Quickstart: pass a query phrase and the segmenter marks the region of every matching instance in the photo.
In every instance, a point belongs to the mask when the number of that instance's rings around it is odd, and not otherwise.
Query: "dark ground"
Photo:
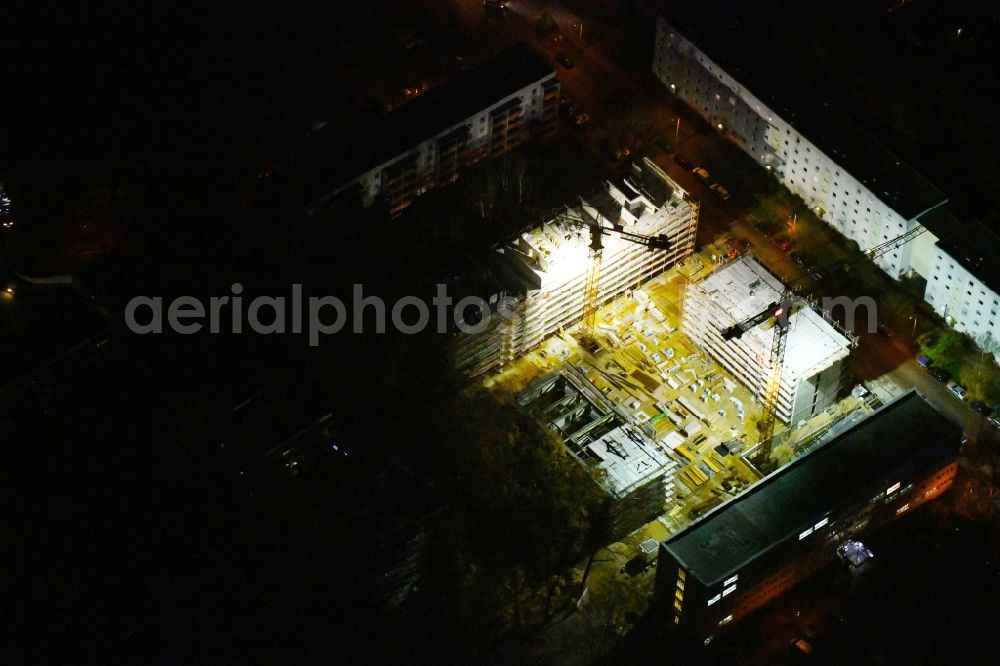
[[[219,449],[231,407],[262,389],[274,396],[272,428],[313,418],[335,405],[349,440],[371,459],[427,444],[419,427],[425,387],[447,374],[426,340],[344,340],[310,351],[298,340],[169,337],[155,340],[118,336],[108,346],[91,345],[41,382],[0,400],[0,434],[8,550],[4,599],[7,662],[222,661],[377,661],[466,658],[475,639],[429,612],[384,625],[369,609],[361,574],[370,573],[364,532],[349,526],[349,502],[333,503],[320,489],[368,469],[339,465],[291,491],[277,482],[253,494],[232,479],[232,460]],[[17,206],[18,236],[3,238],[3,267],[51,267],[50,248],[98,243],[105,259],[84,271],[113,303],[135,293],[219,295],[235,280],[247,284],[247,293],[283,293],[291,282],[307,282],[318,292],[336,293],[355,280],[381,285],[389,295],[410,288],[409,275],[448,264],[446,256],[406,251],[406,239],[383,226],[366,236],[262,215],[254,189],[259,172],[300,154],[313,123],[375,112],[399,101],[400,87],[447,73],[457,54],[473,60],[481,48],[494,46],[488,27],[464,34],[449,9],[385,1],[304,6],[224,4],[201,10],[127,3],[51,8],[28,5],[8,10],[3,46],[4,94],[0,178]],[[934,594],[947,599],[940,614],[909,613],[914,636],[957,636],[974,643],[995,596],[976,596],[975,586],[989,570],[980,561],[982,529],[962,524],[956,537],[913,546],[922,556],[899,568],[902,582],[946,571]],[[27,293],[19,311],[4,311],[4,345],[16,331],[21,346],[5,349],[0,383],[104,323],[70,294],[69,305],[33,310]],[[546,151],[530,145],[523,153],[537,173],[560,173],[561,181],[537,187],[530,204],[538,209],[557,204],[602,170],[591,154],[564,136]],[[850,625],[844,636],[896,651],[909,648],[879,643],[894,623],[878,605],[895,582],[861,595],[858,608],[886,624]],[[941,138],[928,159],[965,192],[989,191],[991,180],[955,178],[963,153]],[[437,238],[486,240],[513,224],[501,211],[487,226]],[[96,240],[82,228],[106,204],[113,210]],[[396,271],[384,270],[385,239],[395,236]],[[436,215],[436,195],[411,214],[417,222]],[[989,150],[976,152],[975,169],[991,169]],[[406,44],[425,36],[435,46],[408,50]],[[961,132],[967,145],[980,135],[974,124]],[[901,601],[927,588],[915,585],[899,592]],[[961,617],[952,631],[934,619]],[[932,70],[951,87],[962,82]],[[894,550],[875,544],[880,559]],[[900,614],[917,608],[900,601]]]

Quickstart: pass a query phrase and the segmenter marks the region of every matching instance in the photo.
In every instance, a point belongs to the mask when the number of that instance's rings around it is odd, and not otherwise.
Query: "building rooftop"
[[[604,482],[615,495],[622,495],[659,473],[676,465],[666,454],[662,448],[656,445],[631,426],[622,425],[602,435],[599,439],[585,445],[589,452],[598,462],[597,467],[605,473]]]
[[[523,42],[507,49],[479,66],[464,73],[456,79],[374,119],[367,119],[351,127],[326,126],[317,136],[309,155],[290,167],[282,178],[282,183],[289,178],[302,180],[299,187],[306,200],[318,197],[405,153],[420,143],[444,131],[527,86],[554,73],[554,67],[543,57]]]
[[[670,214],[670,207],[682,203],[688,194],[648,159],[640,164],[635,164],[626,178],[606,181],[604,189],[580,199],[578,205],[540,225],[520,232],[516,237],[498,247],[493,256],[494,274],[506,277],[510,292],[517,293],[560,285],[583,274],[589,264],[590,231],[583,224],[597,224],[606,228],[619,223],[629,232],[641,235],[653,235],[662,232],[664,216]],[[619,254],[633,247],[633,243],[614,235],[605,235],[602,239],[605,262],[613,262]]]
[[[664,543],[663,547],[707,587],[737,572],[745,565],[819,520],[856,495],[880,484],[906,483],[910,474],[945,464],[957,455],[962,429],[938,412],[918,394],[912,390],[854,425],[850,429],[763,479],[743,494],[722,505],[685,530]]]
[[[996,293],[1000,293],[1000,266],[997,262],[997,257],[1000,257],[1000,237],[980,222],[971,221],[959,227],[959,232],[943,237],[937,244],[951,257]]]
[[[784,289],[780,281],[751,257],[744,256],[720,269],[699,283],[699,287],[720,307],[732,317],[734,323],[745,321],[781,299]],[[800,377],[809,377],[847,354],[850,344],[849,340],[811,308],[801,307],[791,314],[783,366],[784,372]],[[743,335],[755,337],[762,349],[770,349],[773,338],[770,322],[764,322]]]
[[[663,17],[717,64],[853,176],[862,182],[870,191],[904,218],[910,219],[947,200],[947,196],[891,151],[873,135],[840,110],[812,85],[796,76],[776,55],[769,40],[758,38],[742,40],[735,35],[768,35],[769,27],[759,23],[763,18],[754,15],[754,3],[737,3],[720,0],[707,0],[675,6]]]

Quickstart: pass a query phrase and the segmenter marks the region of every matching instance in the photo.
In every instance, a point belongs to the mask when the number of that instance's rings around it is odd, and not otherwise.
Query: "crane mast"
[[[588,268],[584,287],[582,317],[583,333],[582,337],[587,341],[593,341],[596,329],[596,315],[599,303],[601,269],[603,256],[603,236],[615,236],[636,244],[641,245],[651,250],[670,250],[674,245],[666,234],[647,236],[626,231],[622,225],[617,224],[607,227],[596,221],[591,222],[565,213],[561,218],[569,223],[587,228],[592,238],[588,247]]]
[[[758,425],[761,438],[753,461],[759,466],[767,465],[770,461],[772,452],[772,442],[780,393],[781,381],[791,306],[792,292],[786,291],[779,301],[774,302],[758,313],[721,331],[722,340],[728,341],[740,338],[745,333],[771,318],[775,319],[773,336],[762,394],[763,413]]]

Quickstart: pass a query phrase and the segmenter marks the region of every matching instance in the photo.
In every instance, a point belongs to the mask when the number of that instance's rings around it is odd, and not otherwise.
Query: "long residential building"
[[[962,434],[961,428],[939,413],[913,390],[862,420],[843,433],[768,476],[742,494],[720,506],[694,524],[661,544],[657,570],[656,599],[672,633],[708,643],[715,635],[805,579],[840,556],[850,568],[861,567],[871,554],[859,539],[880,526],[943,494],[951,485],[957,469],[956,461]]]
[[[688,286],[685,294],[681,328],[684,332],[760,399],[763,397],[771,366],[770,357],[774,340],[773,321],[763,323],[732,340],[723,339],[722,330],[748,319],[781,300],[784,288],[780,281],[751,257],[744,256],[720,268],[704,279]],[[815,415],[834,403],[841,388],[845,362],[852,344],[833,324],[804,303],[790,314],[776,416],[785,423],[796,423]]]
[[[510,48],[440,88],[434,89],[370,122],[353,127],[325,127],[309,155],[285,172],[273,175],[284,197],[298,200],[313,214],[343,197],[358,199],[366,208],[380,201],[392,214],[403,209],[423,192],[458,179],[461,169],[484,158],[502,155],[534,135],[549,136],[557,130],[560,87],[553,65],[523,42]]]
[[[619,225],[624,231],[643,236],[666,236],[671,246],[666,250],[653,250],[614,235],[605,236],[598,289],[598,304],[606,302],[660,273],[694,253],[699,207],[680,186],[647,158],[622,179],[606,182],[604,191],[580,200],[578,205],[496,247],[477,269],[482,286],[476,296],[486,296],[495,310],[478,333],[458,333],[455,350],[457,367],[473,375],[483,373],[514,359],[563,327],[569,327],[582,319],[591,238],[588,225],[599,225],[608,229]]]
[[[938,242],[935,247],[924,298],[950,324],[957,330],[968,334],[983,350],[997,356],[1000,352],[1000,270],[997,263],[1000,252],[1000,238],[979,222],[971,221]]]
[[[916,274],[927,280],[925,300],[957,330],[969,334],[982,348],[1000,358],[1000,280],[991,261],[1000,245],[1000,236],[978,222],[961,222],[947,210],[947,196],[889,150],[881,142],[840,111],[820,93],[760,52],[749,52],[725,37],[727,33],[751,28],[738,23],[706,25],[699,14],[658,20],[653,70],[663,84],[803,200],[828,224],[867,251],[888,244],[890,248],[875,261],[892,278]]]
[[[689,25],[683,31],[660,17],[657,27],[653,71],[663,84],[797,195],[822,219],[866,250],[919,229],[925,219],[930,219],[929,230],[876,259],[879,266],[895,279],[914,270],[926,277],[935,241],[948,230],[936,227],[928,214],[948,201],[945,195],[805,83],[789,80],[785,72],[768,71],[766,66],[753,67],[753,58],[741,64],[742,53],[731,53],[732,42],[724,42],[725,29],[703,30],[694,36]]]

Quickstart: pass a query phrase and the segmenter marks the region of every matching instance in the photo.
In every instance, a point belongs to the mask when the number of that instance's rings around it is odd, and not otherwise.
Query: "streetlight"
[[[917,323],[917,315],[915,314],[908,317],[913,320],[913,325],[911,334],[911,338],[915,336],[915,331]]]
[[[675,139],[674,143],[674,147],[676,147],[679,141],[679,135],[681,120],[679,114],[676,119]]]

